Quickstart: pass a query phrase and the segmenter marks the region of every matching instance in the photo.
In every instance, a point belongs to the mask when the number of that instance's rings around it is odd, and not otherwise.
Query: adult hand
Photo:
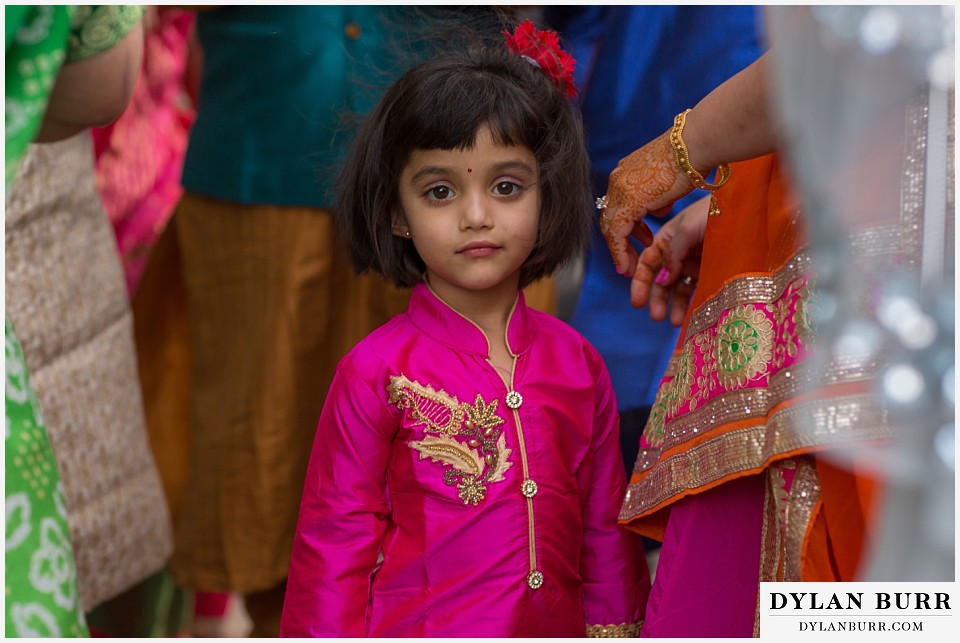
[[[601,229],[619,273],[626,275],[636,275],[639,257],[627,238],[632,235],[648,247],[652,241],[652,233],[642,219],[648,214],[663,215],[669,212],[670,206],[693,189],[690,180],[677,166],[675,153],[670,143],[668,131],[621,160],[610,176],[606,199],[607,207],[601,211]]]
[[[707,196],[690,205],[669,221],[657,232],[652,243],[640,255],[631,287],[631,303],[637,307],[648,306],[651,319],[661,321],[665,318],[669,301],[671,325],[680,326],[683,322],[699,275],[703,241],[708,217],[709,200]]]

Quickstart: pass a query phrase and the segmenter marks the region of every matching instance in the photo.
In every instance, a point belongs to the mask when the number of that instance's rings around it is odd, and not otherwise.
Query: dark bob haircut
[[[487,123],[497,144],[527,146],[537,159],[541,200],[538,241],[520,271],[521,288],[551,273],[586,249],[593,223],[589,168],[580,114],[540,69],[501,46],[475,46],[463,52],[443,55],[411,69],[390,87],[360,128],[339,181],[335,210],[338,228],[357,273],[373,270],[400,287],[409,287],[420,281],[426,267],[411,241],[395,236],[391,230],[391,212],[399,206],[399,178],[413,150],[447,150],[472,148],[479,128]]]

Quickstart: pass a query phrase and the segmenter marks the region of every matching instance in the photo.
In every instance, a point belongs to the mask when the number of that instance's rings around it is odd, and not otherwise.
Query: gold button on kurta
[[[528,586],[532,589],[539,589],[543,585],[544,579],[543,574],[536,570],[529,573],[527,577],[527,582]]]
[[[535,481],[531,479],[527,479],[522,483],[521,487],[521,491],[524,496],[528,498],[533,498],[539,490]]]

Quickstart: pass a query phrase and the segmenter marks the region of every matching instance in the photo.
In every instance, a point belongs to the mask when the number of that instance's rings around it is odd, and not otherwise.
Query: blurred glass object
[[[772,80],[777,113],[787,133],[786,156],[805,207],[817,277],[812,309],[817,333],[814,359],[825,379],[841,364],[857,363],[867,392],[894,436],[894,447],[865,452],[885,485],[883,504],[861,577],[870,581],[953,581],[955,565],[954,283],[955,235],[954,148],[955,10],[953,6],[860,6],[768,6],[767,15],[776,71]]]

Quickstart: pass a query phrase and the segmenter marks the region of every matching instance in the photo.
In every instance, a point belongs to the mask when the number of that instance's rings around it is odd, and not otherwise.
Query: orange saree
[[[827,454],[888,440],[892,434],[870,388],[872,364],[851,360],[822,367],[811,360],[814,336],[810,315],[814,273],[798,203],[788,187],[778,157],[771,155],[732,165],[732,179],[717,195],[721,215],[708,220],[699,281],[672,360],[661,383],[620,515],[621,525],[655,539],[664,540],[672,510],[681,499],[701,496],[731,482],[755,476],[763,490],[748,512],[763,511],[761,528],[746,538],[760,558],[757,582],[779,580],[852,580],[862,553],[876,489],[852,459],[835,460]]]

